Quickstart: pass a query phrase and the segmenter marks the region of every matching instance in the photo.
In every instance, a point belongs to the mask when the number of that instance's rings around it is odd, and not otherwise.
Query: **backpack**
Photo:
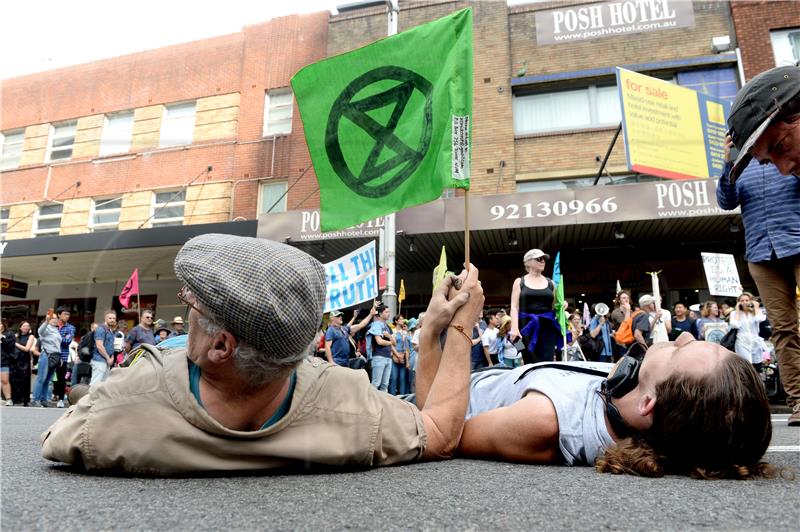
[[[95,344],[95,331],[91,331],[84,335],[81,339],[78,350],[78,354],[80,362],[91,362],[93,355],[93,348]]]
[[[603,351],[604,347],[602,330],[596,337],[592,338],[588,328],[577,339],[582,352],[584,353],[586,359],[592,361],[599,361],[601,354]]]
[[[735,346],[738,334],[738,328],[731,328],[721,339],[719,343],[724,348],[730,351],[735,352]]]
[[[637,310],[622,322],[617,330],[614,334],[614,339],[616,343],[623,346],[627,346],[633,343],[634,339],[632,325],[633,320],[639,315],[645,312],[641,310]]]

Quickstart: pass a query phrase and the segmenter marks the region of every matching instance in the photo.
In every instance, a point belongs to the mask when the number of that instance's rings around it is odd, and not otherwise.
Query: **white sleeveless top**
[[[559,428],[559,445],[566,465],[593,465],[600,453],[613,443],[605,423],[605,402],[598,392],[605,378],[558,368],[547,367],[548,363],[526,365],[512,370],[497,369],[477,372],[471,376],[470,398],[466,418],[470,418],[484,412],[513,404],[531,391],[542,393],[550,399],[556,410]],[[600,370],[607,374],[614,365],[607,363],[566,362],[561,364],[586,367]],[[521,375],[534,366],[544,366],[529,372],[517,382]]]

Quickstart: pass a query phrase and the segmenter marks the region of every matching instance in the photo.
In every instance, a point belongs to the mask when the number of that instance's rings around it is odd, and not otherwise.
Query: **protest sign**
[[[734,257],[730,254],[708,253],[704,252],[701,255],[710,295],[737,297],[741,294],[742,288]]]
[[[365,301],[377,298],[378,294],[378,285],[376,273],[375,242],[371,241],[367,244],[348,254],[324,265],[327,289],[324,312],[349,307]]]

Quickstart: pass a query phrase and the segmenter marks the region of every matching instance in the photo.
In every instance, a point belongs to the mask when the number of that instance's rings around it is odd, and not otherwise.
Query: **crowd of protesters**
[[[768,341],[771,333],[765,310],[754,295],[744,291],[737,300],[709,300],[692,304],[680,301],[666,309],[652,294],[642,293],[635,300],[629,290],[620,290],[610,305],[593,303],[594,312],[570,312],[566,305],[560,312],[555,303],[555,284],[543,274],[550,256],[537,248],[524,255],[523,261],[528,275],[519,278],[512,284],[510,305],[505,308],[485,308],[471,332],[472,343],[471,360],[473,371],[497,365],[516,367],[532,362],[555,361],[566,359],[616,363],[634,342],[649,346],[655,343],[675,340],[683,332],[688,332],[696,339],[724,345],[753,365],[759,372],[775,358],[773,345]],[[338,365],[367,371],[374,387],[394,395],[413,393],[420,331],[424,324],[424,314],[408,319],[400,314],[389,320],[389,309],[376,301],[370,311],[356,309],[346,324],[343,310],[331,310],[315,341],[316,356]],[[566,326],[563,330],[559,324],[559,312],[565,313]],[[733,328],[737,334],[726,344]]]
[[[656,306],[657,302],[650,294],[643,294],[635,302],[628,290],[620,290],[605,315],[594,311],[592,316],[577,311],[568,313],[564,331],[559,325],[553,281],[542,274],[550,256],[540,250],[530,250],[523,259],[528,274],[516,280],[511,288],[510,314],[505,308],[486,308],[472,329],[472,371],[496,365],[517,367],[525,363],[567,359],[606,362],[617,361],[634,342],[650,345],[659,341],[674,340],[684,331],[697,339],[720,343],[731,329],[738,329],[730,348],[753,365],[759,371],[774,358],[774,349],[769,341],[770,329],[765,310],[751,293],[745,291],[735,302],[710,300],[691,305],[679,301],[670,311]],[[118,320],[114,310],[105,311],[101,324],[95,323],[78,334],[70,321],[70,308],[60,307],[35,328],[27,321],[19,324],[16,333],[2,324],[2,395],[6,405],[65,406],[67,387],[82,383],[92,385],[105,381],[111,368],[123,364],[127,355],[143,343],[156,345],[167,339],[186,334],[182,317],[176,317],[168,324],[148,309],[142,310],[140,323],[128,330],[128,320]],[[424,313],[408,319],[399,314],[389,320],[389,308],[375,301],[371,309],[356,309],[346,324],[343,310],[331,311],[315,342],[316,356],[338,365],[367,371],[375,388],[393,395],[414,393],[420,332],[424,322]],[[538,329],[526,325],[536,320]],[[659,338],[661,327],[667,333]],[[601,304],[592,308],[604,310]]]
[[[104,311],[102,323],[91,323],[90,327],[77,332],[74,324],[70,323],[71,308],[63,306],[48,311],[41,323],[36,328],[28,321],[20,322],[15,331],[9,328],[5,319],[0,321],[2,398],[5,406],[31,406],[64,408],[69,403],[67,398],[70,387],[80,383],[92,385],[105,381],[111,368],[123,364],[127,354],[143,343],[155,345],[168,338],[185,335],[183,317],[175,317],[169,327],[164,319],[154,320],[152,310],[143,310],[139,324],[129,330],[127,320],[117,321],[117,313],[112,310]]]

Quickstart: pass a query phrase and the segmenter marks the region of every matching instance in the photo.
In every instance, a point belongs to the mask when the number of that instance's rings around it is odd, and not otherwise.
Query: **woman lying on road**
[[[649,348],[642,362],[631,356],[624,357],[612,370],[608,379],[583,373],[529,365],[511,370],[496,369],[472,373],[467,418],[457,454],[463,457],[496,459],[528,463],[594,464],[600,472],[624,473],[655,477],[667,474],[686,474],[699,478],[748,478],[775,475],[775,468],[761,461],[771,439],[771,416],[764,388],[751,364],[718,345],[696,340],[685,332],[674,342],[660,343]],[[417,401],[419,408],[424,405],[429,384],[428,375],[434,375],[438,364],[435,356],[425,357],[424,353],[434,351],[422,348],[418,364]],[[436,342],[439,338],[426,338],[423,331],[422,346]]]

